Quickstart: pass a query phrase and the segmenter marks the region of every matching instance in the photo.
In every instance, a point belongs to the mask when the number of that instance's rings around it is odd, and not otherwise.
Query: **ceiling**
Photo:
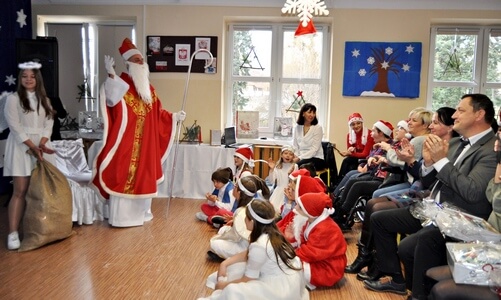
[[[501,0],[399,0],[323,0],[329,9],[343,8],[358,9],[450,9],[473,10],[501,10]],[[237,6],[260,7],[275,7],[279,8],[283,7],[285,0],[141,0],[45,0],[32,0],[32,5],[186,5],[209,6]]]

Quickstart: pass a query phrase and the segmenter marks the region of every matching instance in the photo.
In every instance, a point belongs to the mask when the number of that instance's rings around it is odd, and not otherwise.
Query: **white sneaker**
[[[208,218],[209,217],[202,212],[197,212],[196,215],[195,215],[198,220],[205,222],[207,222]]]
[[[20,248],[20,242],[19,238],[18,233],[16,230],[8,235],[7,244],[8,251],[9,250],[16,250]]]

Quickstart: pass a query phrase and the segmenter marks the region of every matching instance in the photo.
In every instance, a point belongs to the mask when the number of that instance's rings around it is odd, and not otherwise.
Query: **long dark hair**
[[[304,119],[303,113],[312,110],[315,114],[317,110],[315,106],[316,105],[314,105],[310,103],[306,103],[301,107],[297,121],[297,124],[300,125],[304,125],[305,117]],[[312,122],[311,125],[316,125],[318,124],[318,120],[316,116]]]
[[[290,269],[297,270],[301,270],[301,267],[295,267],[292,261],[296,256],[295,250],[278,229],[275,222],[268,224],[263,224],[253,218],[249,211],[249,206],[246,209],[246,217],[250,220],[254,220],[253,228],[249,237],[249,242],[252,243],[256,241],[263,234],[268,234],[270,243],[273,248],[277,262],[279,257]],[[272,204],[267,201],[259,200],[254,200],[248,204],[252,206],[252,210],[260,217],[264,219],[273,219],[275,216],[275,210]]]
[[[270,196],[270,191],[267,186],[265,181],[256,175],[249,175],[251,176],[246,176],[239,179],[240,183],[251,193],[256,193],[260,190],[263,197],[268,200]],[[239,187],[238,180],[234,188],[240,191],[240,195],[238,199],[237,198],[238,204],[236,208],[246,206],[255,196],[250,196],[241,191]]]
[[[40,105],[44,108],[46,115],[48,119],[52,119],[55,113],[51,106],[44,87],[43,78],[39,69],[31,69],[35,76],[36,85],[35,88],[35,94],[38,101],[36,111],[39,113]],[[28,97],[27,91],[22,84],[22,77],[24,73],[27,69],[21,69],[18,76],[18,80],[17,93],[19,97],[21,103],[20,103],[24,113],[27,113],[31,111],[35,111],[35,109],[31,107]]]
[[[449,107],[442,107],[436,110],[438,121],[446,126],[450,126],[454,125],[454,120],[452,116],[456,111],[456,109]],[[456,137],[460,135],[454,130],[452,130],[452,137]]]

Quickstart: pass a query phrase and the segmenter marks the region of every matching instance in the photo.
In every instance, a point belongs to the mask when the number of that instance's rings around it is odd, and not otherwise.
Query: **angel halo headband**
[[[247,206],[252,217],[257,221],[262,224],[270,224],[275,220],[274,218],[270,219],[265,219],[259,216],[253,209],[251,204],[255,201],[263,201],[261,200],[253,200],[247,204]]]
[[[25,69],[39,69],[43,66],[40,63],[31,61],[30,62],[20,63],[18,66],[19,68],[24,70]]]

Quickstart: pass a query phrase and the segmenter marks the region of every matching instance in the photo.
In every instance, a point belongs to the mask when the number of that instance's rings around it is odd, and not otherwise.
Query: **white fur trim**
[[[391,136],[393,131],[386,125],[382,122],[381,121],[377,121],[374,125],[374,127],[378,128],[380,130],[387,136]]]
[[[122,54],[122,57],[126,60],[127,60],[134,55],[138,54],[142,56],[141,52],[137,49],[130,49],[128,50]]]

